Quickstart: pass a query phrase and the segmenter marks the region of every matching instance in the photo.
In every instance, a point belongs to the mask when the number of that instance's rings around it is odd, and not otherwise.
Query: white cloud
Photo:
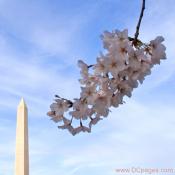
[[[171,167],[175,161],[172,155],[174,154],[174,148],[175,140],[171,137],[174,132],[174,125],[175,119],[172,118],[175,112],[175,110],[170,107],[164,106],[151,106],[143,104],[142,105],[130,99],[130,102],[123,107],[117,110],[114,110],[106,122],[107,123],[102,125],[103,129],[101,134],[101,138],[96,136],[92,133],[91,138],[95,137],[97,141],[90,141],[89,143],[87,139],[85,139],[86,145],[83,144],[83,147],[79,145],[74,146],[71,154],[69,153],[64,161],[63,165],[66,167],[74,167],[78,166],[92,168],[91,165],[98,166],[100,161],[99,170],[103,167],[107,171],[117,168],[123,168],[135,166],[152,167],[159,167],[164,166]],[[164,153],[164,151],[168,145],[168,151]],[[83,173],[83,169],[80,168],[80,174]],[[161,157],[166,157],[166,159],[162,159]],[[67,152],[64,152],[65,157]],[[167,160],[168,157],[172,157],[171,158]]]

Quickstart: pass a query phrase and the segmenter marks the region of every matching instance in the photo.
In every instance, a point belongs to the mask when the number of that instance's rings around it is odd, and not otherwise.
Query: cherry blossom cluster
[[[128,30],[120,31],[116,30],[112,32],[104,32],[101,37],[103,42],[105,53],[100,53],[100,55],[97,59],[97,63],[92,65],[88,65],[81,60],[78,61],[78,65],[80,69],[81,77],[80,81],[81,85],[81,89],[80,98],[75,99],[72,101],[62,98],[56,95],[55,102],[50,105],[51,111],[47,113],[51,118],[54,122],[59,122],[60,124],[57,128],[64,129],[68,129],[73,136],[81,132],[91,132],[92,125],[94,125],[105,117],[107,117],[110,111],[110,107],[117,107],[125,102],[123,100],[124,96],[131,97],[133,89],[138,87],[138,84],[143,82],[146,76],[151,73],[151,68],[156,64],[160,64],[160,60],[166,58],[165,50],[166,50],[165,46],[161,43],[164,41],[164,37],[159,36],[148,44],[143,43],[139,40],[135,41],[134,38],[128,37]],[[75,125],[78,123],[77,127]]]

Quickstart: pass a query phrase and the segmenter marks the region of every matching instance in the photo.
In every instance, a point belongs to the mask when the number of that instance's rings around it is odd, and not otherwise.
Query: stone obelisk
[[[16,151],[15,168],[15,175],[29,175],[29,158],[28,141],[28,112],[26,104],[23,98],[22,98],[19,104],[17,112],[17,120],[16,137]]]

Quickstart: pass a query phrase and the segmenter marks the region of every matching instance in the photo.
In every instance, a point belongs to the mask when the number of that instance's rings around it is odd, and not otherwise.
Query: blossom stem
[[[83,126],[82,121],[80,118],[80,126],[82,127]]]
[[[88,68],[90,68],[94,66],[95,65],[89,65]]]
[[[138,23],[136,27],[136,31],[133,43],[135,46],[137,44],[137,40],[139,35],[139,31],[142,19],[144,14],[145,6],[145,1],[147,0],[143,0],[142,3],[142,7],[139,19]]]
[[[70,124],[71,126],[73,119],[73,115],[71,118]]]
[[[55,95],[55,97],[61,99],[61,100],[65,100],[69,105],[69,109],[70,108],[73,106],[73,102],[70,100],[63,98],[58,95]]]

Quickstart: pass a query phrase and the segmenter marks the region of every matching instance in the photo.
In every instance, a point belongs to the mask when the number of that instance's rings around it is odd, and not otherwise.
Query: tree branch
[[[143,0],[142,5],[142,7],[139,19],[138,23],[136,27],[136,31],[135,36],[133,43],[134,45],[137,44],[138,37],[139,35],[139,31],[142,19],[144,14],[145,6],[145,1],[147,0]]]
[[[69,108],[71,108],[73,106],[73,102],[70,100],[63,98],[58,95],[55,95],[55,97],[59,99],[64,100],[69,104]]]
[[[89,64],[88,69],[94,66],[95,65],[90,65]]]

